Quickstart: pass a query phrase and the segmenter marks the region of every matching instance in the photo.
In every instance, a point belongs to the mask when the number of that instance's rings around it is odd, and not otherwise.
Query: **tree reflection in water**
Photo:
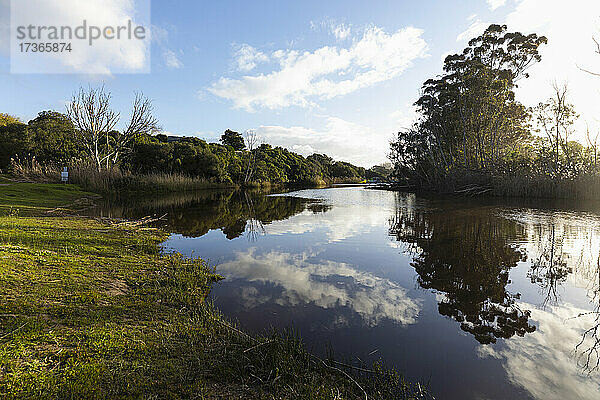
[[[528,241],[533,244],[530,253],[532,263],[527,275],[531,281],[542,289],[542,302],[541,306],[544,310],[547,305],[562,306],[558,290],[569,278],[579,287],[586,289],[591,306],[589,311],[581,311],[563,322],[568,325],[576,318],[581,318],[586,321],[593,321],[589,328],[582,331],[581,339],[575,347],[574,357],[583,371],[589,374],[600,369],[600,242],[600,222],[594,217],[584,217],[562,213],[537,213],[537,215],[530,215],[523,220],[528,230]]]
[[[103,200],[104,204],[96,210],[96,213],[103,216],[132,219],[136,219],[149,215],[167,215],[163,228],[172,233],[178,233],[188,237],[200,237],[214,229],[219,229],[231,240],[246,234],[250,240],[254,240],[265,232],[264,226],[274,221],[283,220],[303,211],[315,201],[291,197],[279,197],[265,196],[269,192],[258,190],[246,190],[215,189],[193,192],[176,193],[146,198],[109,198]]]
[[[549,303],[558,304],[559,300],[558,296],[557,287],[564,282],[569,274],[572,273],[572,268],[568,266],[567,258],[562,250],[563,238],[561,234],[557,238],[555,222],[551,222],[547,228],[548,234],[544,235],[545,227],[538,227],[539,234],[539,238],[538,242],[540,247],[539,254],[532,262],[531,267],[527,275],[530,279],[532,283],[539,285],[545,293],[544,299],[542,303],[543,308]]]
[[[489,210],[479,213],[477,209],[463,210],[437,210],[399,207],[395,216],[390,221],[390,233],[399,241],[406,243],[414,255],[412,264],[418,275],[418,282],[421,287],[434,290],[441,294],[438,309],[441,314],[452,318],[460,323],[461,329],[473,335],[482,344],[496,343],[496,338],[509,338],[516,334],[522,336],[537,329],[529,321],[530,312],[519,308],[515,301],[520,295],[507,292],[506,286],[509,282],[509,270],[527,257],[524,252],[509,244],[508,240],[523,235],[522,227],[515,222],[491,215]]]
[[[588,291],[592,302],[595,306],[594,310],[585,314],[590,314],[595,316],[595,320],[593,325],[583,333],[581,341],[577,345],[575,349],[578,363],[583,370],[589,374],[597,371],[600,367],[600,254],[595,261],[595,269],[592,280],[594,286]],[[578,317],[584,316],[580,314]]]

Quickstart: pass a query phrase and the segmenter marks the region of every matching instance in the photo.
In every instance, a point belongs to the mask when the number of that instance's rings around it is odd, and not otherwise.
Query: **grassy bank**
[[[79,187],[72,185],[50,184],[16,183],[7,179],[0,187],[0,215],[23,215],[38,214],[42,212],[47,212],[58,209],[74,211],[80,210],[91,204],[95,198],[100,197],[94,193],[83,191]]]
[[[158,245],[167,235],[158,230],[100,220],[47,213],[49,208],[68,203],[83,192],[68,186],[16,185],[0,187],[0,198],[5,206],[13,207],[12,212],[0,212],[0,355],[0,398],[215,398],[365,398],[365,392],[372,398],[422,398],[419,387],[406,384],[396,372],[377,367],[369,372],[350,369],[331,360],[321,360],[305,351],[299,338],[279,334],[251,337],[233,326],[205,301],[211,287],[219,278],[205,262],[161,253]],[[18,216],[15,207],[26,207],[30,216]]]

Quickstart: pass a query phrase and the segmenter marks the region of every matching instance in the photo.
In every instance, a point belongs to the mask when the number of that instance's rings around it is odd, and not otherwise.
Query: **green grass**
[[[363,389],[372,398],[423,398],[419,387],[408,384],[395,372],[376,365],[371,373],[354,371],[330,360],[320,360],[306,351],[297,336],[274,333],[266,336],[251,337],[234,327],[206,300],[212,285],[221,278],[202,260],[161,254],[159,244],[167,237],[163,231],[72,216],[23,216],[7,215],[0,218],[0,397],[9,399],[40,398],[54,399],[105,398],[264,398],[348,399],[364,398]],[[73,200],[76,194],[84,194],[74,187],[16,185],[12,187],[0,187],[0,199],[8,206],[24,206],[43,215],[46,208]]]
[[[22,214],[35,213],[51,210],[57,208],[77,209],[87,204],[98,196],[92,193],[84,191],[75,185],[48,184],[32,183],[14,183],[0,187],[0,215],[12,210],[14,213],[17,209]]]

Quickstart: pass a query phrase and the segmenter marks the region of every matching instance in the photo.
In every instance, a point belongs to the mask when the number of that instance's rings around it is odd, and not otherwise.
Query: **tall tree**
[[[111,93],[105,91],[104,86],[98,88],[89,88],[87,92],[82,88],[74,95],[71,101],[67,106],[67,113],[75,128],[75,134],[78,141],[83,145],[90,160],[95,164],[99,171],[109,158],[108,152],[109,142],[109,134],[114,128],[118,122],[120,114],[110,108]],[[105,143],[101,142],[105,139]]]
[[[113,165],[117,164],[122,154],[130,150],[132,142],[143,135],[149,135],[157,133],[160,129],[157,118],[153,116],[154,110],[152,102],[141,93],[137,92],[135,96],[129,121],[123,132],[115,136],[114,143],[110,151],[110,155]]]
[[[69,161],[80,154],[81,148],[74,139],[74,128],[70,119],[64,114],[54,111],[41,111],[35,119],[29,121],[28,126],[29,131],[32,141],[32,151],[38,161],[43,164],[48,163],[65,163]]]
[[[430,183],[442,180],[452,171],[459,169],[470,169],[492,171],[502,168],[504,156],[529,135],[527,125],[529,118],[526,108],[515,100],[514,89],[518,80],[528,76],[527,69],[542,58],[537,49],[548,40],[535,34],[526,35],[508,32],[506,25],[490,25],[481,36],[472,39],[462,53],[448,56],[444,63],[444,73],[436,78],[427,80],[422,86],[422,95],[416,103],[419,117],[411,129],[401,132],[391,144],[390,158],[395,165],[396,173]]]
[[[569,103],[567,98],[568,92],[567,84],[561,85],[553,83],[554,95],[548,101],[541,103],[535,108],[535,113],[538,124],[546,135],[553,152],[553,170],[555,178],[561,178],[564,169],[571,170],[573,167],[573,161],[570,153],[569,142],[572,126],[578,116],[575,111],[573,105]],[[565,159],[565,166],[561,165],[560,157],[562,154]]]
[[[249,183],[252,180],[255,169],[256,163],[256,157],[255,150],[257,146],[259,141],[255,130],[247,130],[244,135],[245,143],[248,150],[248,159],[246,165],[246,169],[244,181],[245,184]]]
[[[239,151],[244,149],[245,145],[243,136],[238,132],[227,129],[223,134],[220,139],[221,143],[224,145],[233,147],[234,150]]]

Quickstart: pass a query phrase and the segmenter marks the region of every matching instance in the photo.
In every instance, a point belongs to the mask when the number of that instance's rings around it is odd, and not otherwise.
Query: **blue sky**
[[[600,32],[600,7],[595,0],[553,1],[526,0],[412,1],[152,1],[151,73],[94,75],[85,74],[11,74],[7,41],[9,0],[0,0],[0,88],[0,110],[29,120],[42,110],[64,111],[65,103],[79,86],[103,82],[113,94],[115,108],[125,113],[135,91],[140,90],[153,99],[163,130],[178,135],[195,135],[214,142],[226,128],[237,130],[255,129],[263,141],[304,153],[321,152],[365,166],[385,162],[388,141],[396,131],[410,124],[414,117],[412,106],[423,81],[441,71],[443,56],[463,49],[469,38],[480,33],[490,23],[508,23],[510,29],[549,35],[550,41],[543,62],[532,70],[532,78],[519,89],[519,97],[530,106],[550,95],[551,80],[568,81],[573,99],[587,125],[596,127],[598,81],[578,69],[577,65],[600,69],[600,55],[593,55],[592,34]],[[119,7],[127,0],[109,0],[102,3],[107,7]],[[46,0],[56,8],[65,1]]]

